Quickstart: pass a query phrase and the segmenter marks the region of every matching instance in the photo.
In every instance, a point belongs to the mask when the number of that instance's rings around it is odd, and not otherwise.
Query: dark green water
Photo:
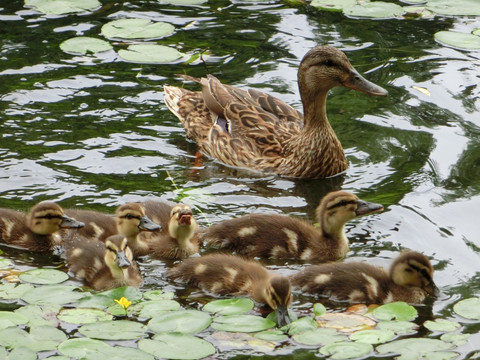
[[[25,210],[37,202],[48,199],[57,201],[64,207],[78,207],[112,212],[118,204],[161,196],[174,201],[179,199],[167,171],[179,189],[188,189],[184,201],[197,206],[200,224],[205,225],[246,213],[272,211],[312,219],[315,206],[326,191],[342,187],[367,200],[381,203],[386,207],[383,213],[359,219],[347,225],[347,232],[353,246],[348,256],[385,266],[402,248],[421,251],[431,258],[436,270],[435,279],[443,294],[425,312],[431,316],[452,317],[452,303],[480,293],[480,249],[478,211],[480,204],[479,87],[480,55],[446,48],[434,41],[434,32],[450,29],[469,32],[478,26],[478,18],[442,18],[376,21],[348,19],[340,13],[322,12],[310,7],[291,8],[280,2],[214,1],[195,7],[166,5],[155,1],[108,2],[97,12],[84,15],[46,16],[24,7],[22,1],[2,1],[0,5],[0,206]],[[351,165],[345,175],[329,180],[293,180],[270,176],[264,177],[230,168],[205,158],[201,169],[194,168],[196,146],[186,140],[180,123],[164,106],[162,85],[168,84],[182,85],[174,73],[186,73],[196,76],[212,73],[227,83],[242,87],[254,87],[271,93],[301,109],[296,80],[296,70],[301,57],[314,45],[324,43],[342,48],[356,68],[370,80],[388,89],[389,97],[377,98],[339,88],[331,92],[327,105],[329,118],[344,147]],[[175,34],[158,42],[191,54],[207,50],[211,54],[192,64],[142,65],[124,62],[111,53],[102,58],[73,56],[60,51],[59,43],[77,35],[98,37],[103,23],[122,17],[141,17],[173,23],[177,29]],[[149,261],[144,265],[145,287],[172,286],[162,278],[168,265]],[[11,256],[36,267],[34,256],[26,260],[15,253]],[[115,42],[115,51],[126,46]],[[428,89],[428,96],[414,87]]]

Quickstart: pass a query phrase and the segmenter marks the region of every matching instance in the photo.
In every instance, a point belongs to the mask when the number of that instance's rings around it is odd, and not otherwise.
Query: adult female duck
[[[253,89],[247,91],[223,84],[212,75],[202,78],[179,75],[185,79],[200,83],[202,87],[202,92],[195,92],[172,86],[164,86],[166,105],[181,121],[186,131],[187,136],[197,142],[202,152],[228,165],[299,178],[323,178],[335,175],[347,169],[348,164],[341,144],[327,119],[326,108],[326,99],[328,91],[335,86],[343,86],[372,95],[386,95],[387,91],[363,78],[353,67],[343,52],[331,46],[317,46],[309,51],[302,60],[298,72],[298,85],[303,105],[304,115],[279,99]]]

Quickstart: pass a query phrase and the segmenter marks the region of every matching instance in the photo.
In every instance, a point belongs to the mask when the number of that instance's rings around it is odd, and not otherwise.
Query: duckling
[[[175,204],[170,202],[160,201],[148,201],[143,204],[147,215],[162,226],[162,230],[158,232],[144,233],[140,234],[139,240],[149,244],[148,254],[151,258],[162,259],[182,259],[199,252],[200,246],[200,240],[196,233],[198,225],[192,213],[190,206],[183,204]]]
[[[316,227],[302,220],[283,215],[273,214],[251,214],[218,223],[208,228],[201,234],[201,238],[212,248],[233,251],[251,258],[256,257],[278,259],[290,259],[311,260],[320,262],[340,259],[349,251],[349,245],[344,228],[346,222],[358,216],[381,211],[384,206],[360,200],[354,194],[344,191],[335,191],[327,194],[321,201],[316,210],[316,216],[320,227]]]
[[[116,234],[107,238],[104,243],[100,241],[78,237],[66,246],[67,263],[71,272],[78,278],[84,280],[86,284],[97,290],[106,290],[122,286],[140,286],[142,282],[142,278],[137,265],[133,259],[133,254],[128,245],[128,240],[125,236]]]
[[[266,304],[272,309],[276,311],[277,325],[282,326],[290,322],[288,315],[288,308],[291,302],[291,293],[289,279],[283,276],[272,274],[256,261],[244,259],[230,254],[213,253],[204,256],[188,258],[177,266],[169,270],[167,276],[175,280],[179,280],[200,288],[204,291],[219,295],[247,295],[257,302]]]
[[[334,263],[315,265],[309,266],[290,277],[293,286],[300,288],[302,292],[325,296],[337,301],[344,301],[350,303],[381,304],[398,301],[402,301],[410,303],[422,303],[427,295],[434,295],[438,290],[433,280],[433,268],[427,257],[418,252],[409,251],[401,254],[394,260],[388,273],[384,268],[374,266],[367,263],[354,262]]]
[[[32,207],[27,214],[17,211],[4,208],[0,209],[0,240],[10,245],[32,251],[43,252],[55,250],[62,242],[62,238],[56,233],[62,229],[78,229],[84,226],[84,223],[66,215],[61,207],[57,204],[53,202],[41,202]]]
[[[229,85],[225,85],[212,75],[207,75],[207,78],[197,78],[185,75],[177,75],[183,78],[200,84],[203,90],[195,92],[180,87],[164,86],[165,96],[165,103],[171,112],[177,116],[185,128],[187,137],[197,142],[202,152],[228,165],[291,177],[306,178],[323,178],[332,176],[347,170],[348,164],[342,146],[328,120],[326,110],[327,91],[336,86],[343,86],[371,95],[382,96],[387,95],[387,91],[362,77],[353,67],[343,52],[331,46],[316,46],[305,55],[300,64],[298,72],[298,84],[303,107],[304,115],[281,100],[252,88],[247,91]]]
[[[105,242],[107,238],[113,235],[118,234],[125,236],[128,240],[128,244],[136,256],[141,256],[137,254],[147,253],[149,249],[149,245],[138,238],[138,235],[143,231],[156,231],[160,229],[160,225],[156,224],[145,215],[145,210],[142,204],[138,203],[127,203],[117,207],[114,217],[96,211],[72,209],[66,210],[67,214],[82,220],[86,225],[82,230],[78,232],[79,236],[89,239],[94,239]]]

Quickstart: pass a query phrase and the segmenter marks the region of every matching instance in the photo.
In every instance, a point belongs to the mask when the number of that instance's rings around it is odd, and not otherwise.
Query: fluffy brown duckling
[[[247,295],[257,302],[266,304],[272,309],[276,311],[277,325],[282,326],[290,322],[288,315],[288,308],[291,302],[290,282],[286,277],[272,274],[256,261],[244,259],[230,254],[213,253],[204,256],[188,258],[174,268],[170,269],[167,276],[173,279],[182,281],[210,293],[220,295]]]
[[[133,259],[133,254],[128,245],[128,239],[124,236],[119,234],[108,237],[105,242],[77,237],[73,242],[68,243],[66,251],[68,265],[71,272],[78,278],[84,280],[86,284],[97,290],[104,290],[111,289],[122,286],[140,286],[142,282],[142,278],[137,265]]]
[[[125,236],[128,240],[128,244],[135,255],[148,253],[149,248],[148,244],[139,239],[138,235],[144,231],[155,231],[161,229],[160,225],[153,222],[145,213],[145,209],[141,203],[126,203],[116,208],[115,216],[111,216],[97,211],[72,209],[66,210],[66,213],[79,219],[86,223],[85,227],[76,234],[86,239],[93,239],[105,242],[107,238],[113,235],[118,234]]]
[[[410,303],[422,303],[427,295],[434,295],[437,291],[433,278],[433,268],[428,258],[419,252],[409,251],[403,253],[394,260],[388,273],[384,268],[371,265],[367,263],[355,262],[332,263],[309,266],[290,277],[293,286],[300,288],[303,293],[317,294],[328,297],[336,301],[343,301],[351,303],[382,304],[397,301],[404,301]]]
[[[191,91],[182,87],[164,86],[166,106],[179,118],[185,129],[187,137],[196,141],[202,152],[228,165],[292,177],[307,178],[323,178],[335,175],[346,170],[348,165],[342,146],[328,120],[326,110],[327,94],[332,87],[341,86],[360,91],[370,95],[385,96],[387,91],[362,77],[353,67],[343,52],[331,46],[316,46],[307,53],[302,60],[298,72],[298,83],[304,114],[277,98],[254,89],[244,90],[221,83],[213,74],[201,79],[179,74],[184,79],[199,83],[202,87],[202,91]]]
[[[198,226],[191,209],[190,206],[183,204],[175,204],[170,202],[160,201],[148,201],[143,204],[147,215],[162,226],[162,230],[157,232],[143,233],[139,236],[139,240],[149,244],[148,254],[153,258],[160,259],[181,259],[186,258],[193,254],[198,253],[200,246],[200,241],[196,233]]]
[[[0,240],[9,245],[37,252],[44,252],[54,250],[62,244],[62,239],[57,232],[62,229],[78,229],[84,226],[84,223],[66,215],[61,207],[57,204],[53,202],[41,202],[32,207],[27,214],[17,211],[4,208],[0,209]]]
[[[337,191],[326,194],[315,211],[319,227],[315,227],[306,221],[284,215],[272,214],[252,214],[221,222],[210,227],[203,232],[201,236],[209,247],[219,249],[232,251],[249,257],[297,259],[321,262],[340,259],[349,251],[349,244],[344,228],[346,222],[358,216],[381,211],[384,206],[360,200],[354,194],[344,191]]]

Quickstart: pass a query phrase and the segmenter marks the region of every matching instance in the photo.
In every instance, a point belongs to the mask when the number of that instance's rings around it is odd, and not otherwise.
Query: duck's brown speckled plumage
[[[139,239],[149,245],[148,251],[144,255],[148,254],[151,258],[162,259],[184,259],[198,252],[201,244],[197,234],[197,223],[192,213],[190,206],[183,204],[177,204],[165,201],[146,201],[143,205],[148,216],[154,221],[163,227],[160,231],[140,234]]]
[[[428,258],[417,252],[409,251],[402,254],[393,261],[389,272],[383,268],[374,266],[367,263],[353,262],[333,263],[309,266],[290,277],[293,286],[298,288],[303,292],[328,297],[336,301],[342,301],[353,303],[380,304],[397,301],[404,301],[410,303],[422,303],[427,295],[434,295],[436,287],[433,281],[433,268]]]
[[[68,228],[77,230],[85,224],[66,215],[63,210],[58,204],[51,202],[41,202],[30,209],[27,214],[17,211],[4,208],[0,209],[0,241],[10,245],[32,251],[41,252],[51,251],[58,246],[62,246],[62,239],[57,232],[63,229]]]
[[[277,311],[277,321],[281,323],[288,322],[287,309],[291,302],[290,283],[286,277],[272,274],[257,261],[244,259],[240,257],[229,254],[214,253],[198,257],[193,257],[185,260],[175,267],[169,270],[168,277],[185,282],[212,294],[223,295],[247,295],[257,302],[266,304]]]
[[[358,199],[355,195],[345,191],[335,191],[327,194],[322,200],[316,210],[319,227],[314,227],[311,223],[295,218],[283,215],[271,214],[251,214],[218,223],[204,230],[201,236],[209,247],[219,249],[233,251],[251,258],[255,257],[268,258],[283,258],[300,259],[318,262],[341,259],[349,251],[349,244],[344,231],[344,224],[357,216],[384,210],[381,205],[366,202]]]
[[[76,237],[73,241],[68,243],[66,247],[67,262],[70,270],[77,278],[84,280],[85,283],[96,290],[104,290],[111,289],[122,286],[140,286],[142,282],[141,275],[137,265],[133,259],[133,254],[131,250],[128,246],[128,241],[123,235],[114,235],[107,238],[104,242],[80,237]]]
[[[304,115],[277,98],[253,89],[246,91],[222,83],[210,74],[207,78],[181,77],[202,84],[202,92],[196,92],[172,86],[164,86],[166,106],[180,119],[186,131],[187,136],[197,142],[202,152],[229,165],[292,177],[307,178],[323,178],[335,175],[347,169],[348,165],[342,146],[328,121],[326,113],[326,99],[328,91],[333,87],[341,85],[373,95],[387,95],[384,89],[364,79],[352,66],[343,52],[330,46],[317,46],[308,52],[301,62],[298,73],[298,84],[303,105]]]

